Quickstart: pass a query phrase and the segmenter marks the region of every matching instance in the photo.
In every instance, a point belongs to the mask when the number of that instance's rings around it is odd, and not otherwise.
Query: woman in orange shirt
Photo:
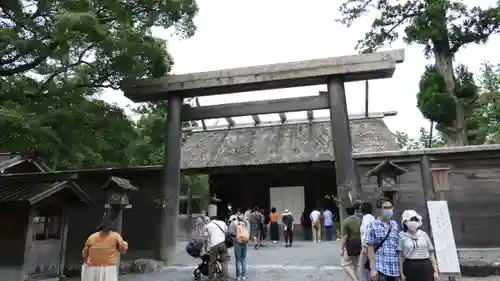
[[[82,254],[84,262],[82,269],[82,281],[118,281],[118,263],[119,257],[118,251],[124,253],[128,248],[128,243],[124,241],[120,234],[114,231],[112,221],[106,217],[98,227],[98,231],[90,235],[85,244]]]
[[[269,226],[270,239],[274,242],[272,243],[276,243],[280,240],[279,233],[279,227],[278,223],[279,215],[276,211],[276,207],[272,207],[271,212],[269,216],[269,223],[268,228]]]

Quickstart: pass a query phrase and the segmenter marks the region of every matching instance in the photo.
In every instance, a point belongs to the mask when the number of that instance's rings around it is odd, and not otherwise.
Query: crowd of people
[[[343,270],[352,281],[439,281],[439,276],[432,243],[427,233],[421,229],[422,218],[415,210],[407,210],[402,213],[400,225],[395,221],[393,204],[390,200],[384,199],[376,204],[376,213],[372,214],[372,204],[368,202],[360,202],[346,209],[347,216],[340,224],[340,253]],[[284,237],[285,247],[292,247],[295,221],[292,213],[286,209],[280,215],[274,207],[266,218],[262,209],[255,207],[244,212],[230,210],[228,217],[222,220],[215,217],[208,217],[204,212],[196,221],[196,237],[190,245],[194,252],[187,251],[193,256],[201,257],[203,263],[197,268],[197,272],[207,275],[210,281],[220,277],[226,280],[229,276],[228,265],[230,258],[229,250],[233,247],[237,280],[247,280],[247,258],[248,246],[252,244],[257,251],[262,245],[268,233],[272,243],[279,243],[281,229]],[[129,244],[113,229],[111,220],[104,218],[97,231],[89,236],[82,251],[84,263],[82,267],[82,281],[117,281],[118,252],[126,252]],[[326,240],[334,240],[334,214],[327,208],[323,213],[314,208],[309,214],[303,212],[299,221],[305,229],[310,224],[313,242],[320,243],[323,228]]]

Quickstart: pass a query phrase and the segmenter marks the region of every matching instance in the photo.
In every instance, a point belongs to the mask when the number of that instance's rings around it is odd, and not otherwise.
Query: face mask
[[[386,209],[384,210],[383,211],[383,216],[388,219],[391,219],[393,215],[393,209]]]
[[[421,224],[418,222],[414,221],[410,221],[406,223],[406,225],[410,231],[414,232],[419,228]]]

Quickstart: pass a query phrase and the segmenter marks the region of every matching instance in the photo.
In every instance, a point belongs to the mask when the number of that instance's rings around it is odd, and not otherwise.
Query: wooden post
[[[435,200],[436,200],[436,196],[434,184],[433,176],[431,168],[431,163],[430,158],[428,155],[424,155],[421,159],[420,165],[421,171],[421,175],[422,183],[424,190],[424,196],[426,201]]]
[[[349,204],[358,199],[361,189],[359,178],[356,172],[355,163],[352,157],[352,144],[345,92],[344,84],[341,78],[333,78],[327,83],[330,108],[331,132],[335,162],[338,191],[338,195],[342,201],[339,205],[339,211],[341,222],[345,217],[345,202]]]
[[[192,203],[193,199],[192,188],[190,187],[188,187],[187,194],[187,235],[188,239],[191,239],[192,237]]]
[[[116,211],[117,213],[114,219],[114,223],[116,228],[116,232],[118,232],[121,236],[123,233],[122,227],[123,225],[123,205],[113,205],[112,207],[117,209]],[[121,255],[122,254],[118,253],[117,258],[117,266],[118,274],[120,274],[120,267],[121,259]]]
[[[180,183],[181,137],[181,116],[182,98],[174,95],[168,101],[168,105],[167,128],[165,136],[165,165],[163,177],[163,186],[160,191],[161,207],[160,232],[159,255],[159,259],[168,265],[172,264],[176,247],[176,243],[178,230],[178,218]]]
[[[429,231],[432,240],[433,240],[432,233],[432,228],[430,219],[429,214],[428,201],[436,201],[436,196],[431,168],[431,163],[430,158],[427,154],[421,157],[420,167],[421,171],[421,176],[423,188],[425,204],[426,215],[426,219],[428,223]]]

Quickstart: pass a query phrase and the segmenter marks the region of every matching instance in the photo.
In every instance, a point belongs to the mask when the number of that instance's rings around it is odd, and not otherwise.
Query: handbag
[[[384,243],[388,238],[391,232],[392,228],[392,224],[391,224],[387,233],[383,240],[375,247],[374,252],[374,256],[377,251]],[[364,268],[371,271],[370,262],[368,257],[364,265]]]

